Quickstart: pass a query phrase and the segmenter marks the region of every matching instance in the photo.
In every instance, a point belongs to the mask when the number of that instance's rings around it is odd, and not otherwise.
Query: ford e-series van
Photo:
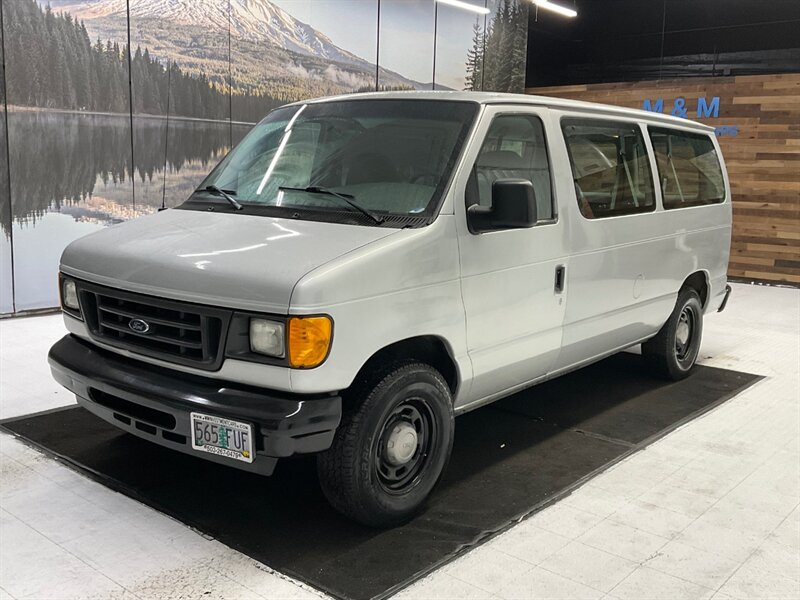
[[[49,353],[53,374],[88,410],[127,432],[194,456],[269,476],[280,457],[315,452],[323,492],[336,509],[365,525],[390,526],[409,518],[421,507],[445,468],[454,440],[455,416],[640,343],[644,362],[672,380],[687,377],[698,355],[704,315],[723,309],[730,291],[726,279],[731,231],[731,197],[720,150],[711,127],[659,114],[534,96],[440,92],[364,94],[295,103],[272,111],[222,160],[190,198],[176,208],[108,228],[72,243],[62,255],[60,287],[67,334]]]

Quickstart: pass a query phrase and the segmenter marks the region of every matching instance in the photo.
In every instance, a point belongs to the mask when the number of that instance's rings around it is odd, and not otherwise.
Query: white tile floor
[[[702,363],[757,373],[767,377],[740,395],[598,476],[568,497],[398,594],[402,598],[614,598],[621,599],[737,598],[800,599],[800,290],[737,285],[726,312],[707,318]],[[323,595],[281,575],[159,513],[87,479],[4,434],[0,439],[0,598],[120,598],[311,598]],[[65,332],[57,315],[0,321],[0,417],[4,418],[69,404],[73,400],[51,380],[45,359],[46,349]]]

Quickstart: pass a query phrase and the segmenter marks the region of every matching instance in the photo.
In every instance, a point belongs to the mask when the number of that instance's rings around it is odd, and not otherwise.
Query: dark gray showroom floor
[[[354,599],[382,597],[402,587],[564,494],[616,461],[738,393],[758,379],[755,375],[701,366],[686,381],[669,385],[643,373],[638,356],[622,354],[458,418],[453,458],[444,479],[423,514],[404,527],[384,532],[361,528],[341,518],[327,506],[316,483],[313,458],[283,461],[272,478],[254,476],[170,451],[122,433],[78,407],[6,421],[2,426],[104,483],[182,521],[273,568],[340,598]]]

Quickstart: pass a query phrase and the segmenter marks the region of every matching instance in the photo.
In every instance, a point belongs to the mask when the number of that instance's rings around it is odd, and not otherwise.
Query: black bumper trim
[[[72,335],[66,335],[51,348],[48,358],[54,379],[77,396],[79,403],[93,413],[116,426],[142,438],[215,462],[267,475],[271,474],[278,459],[296,454],[322,451],[329,447],[341,418],[341,398],[337,395],[299,395],[257,388],[179,372],[147,364],[104,350]],[[194,411],[252,423],[256,432],[256,458],[251,464],[192,450],[190,440],[190,414]]]

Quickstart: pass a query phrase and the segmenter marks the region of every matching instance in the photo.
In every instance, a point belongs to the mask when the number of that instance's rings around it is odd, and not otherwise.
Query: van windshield
[[[212,202],[215,210],[396,227],[423,224],[436,212],[466,137],[478,111],[478,105],[469,101],[381,100],[348,100],[289,106],[275,110],[263,120],[224,158],[181,209],[207,209]]]

